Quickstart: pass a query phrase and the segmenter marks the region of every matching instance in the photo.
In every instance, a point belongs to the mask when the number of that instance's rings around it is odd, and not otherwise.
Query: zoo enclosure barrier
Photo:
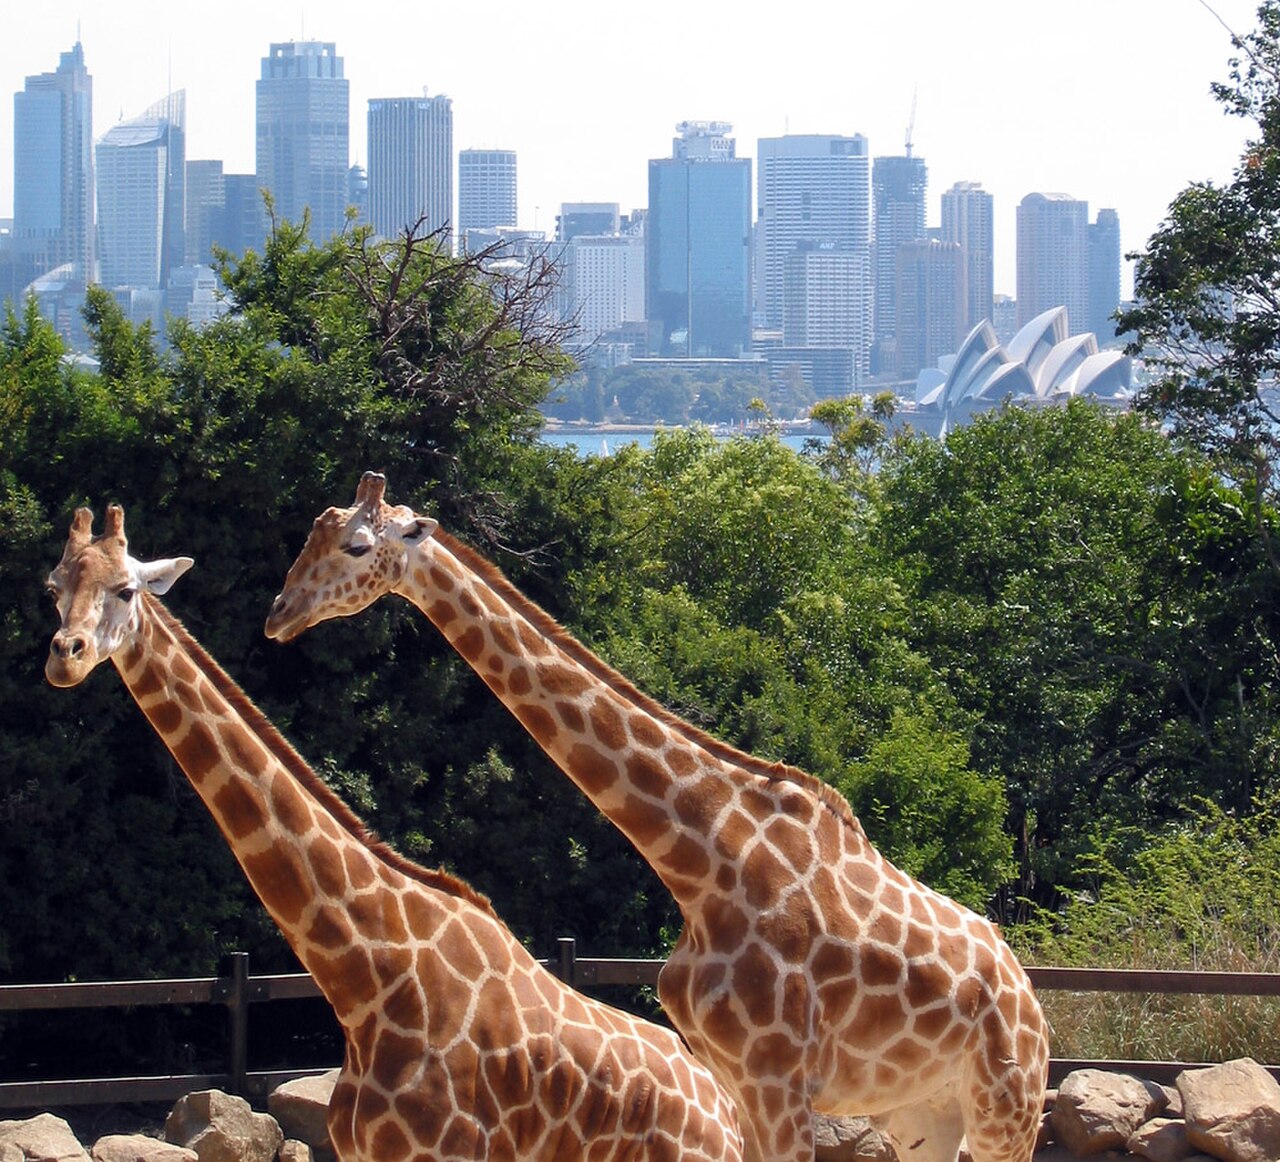
[[[323,1069],[248,1070],[249,1011],[254,1003],[320,997],[320,991],[307,973],[250,976],[248,953],[231,953],[215,978],[57,984],[0,985],[0,1016],[7,1012],[157,1005],[222,1005],[228,1016],[224,1073],[0,1082],[0,1110],[79,1106],[118,1102],[174,1101],[192,1091],[216,1088],[260,1102],[283,1081],[328,1071]],[[1243,973],[1042,967],[1027,967],[1028,975],[1038,991],[1221,995],[1280,997],[1280,973]],[[560,938],[556,955],[542,964],[571,986],[588,991],[601,986],[655,986],[662,959],[578,958],[574,938]],[[1087,1067],[1134,1074],[1156,1082],[1170,1084],[1181,1071],[1211,1063],[1054,1059],[1050,1063],[1051,1086],[1073,1070]],[[1280,1081],[1280,1063],[1266,1066]]]

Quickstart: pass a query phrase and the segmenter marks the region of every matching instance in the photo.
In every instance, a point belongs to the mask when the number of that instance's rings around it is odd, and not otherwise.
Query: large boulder
[[[1194,1147],[1225,1162],[1273,1162],[1280,1157],[1280,1085],[1267,1070],[1252,1059],[1244,1058],[1200,1070],[1188,1070],[1179,1075],[1177,1085],[1182,1095],[1188,1138]]]
[[[815,1162],[897,1162],[897,1155],[890,1141],[864,1117],[815,1114]]]
[[[1131,1137],[1144,1123],[1164,1109],[1167,1099],[1160,1088],[1128,1075],[1112,1073],[1095,1069],[1080,1069],[1068,1074],[1059,1088],[1050,1119],[1055,1139],[1079,1156],[1097,1155],[1109,1150],[1123,1150]]]
[[[189,1094],[175,1104],[165,1123],[164,1136],[167,1142],[187,1147],[196,1153],[200,1162],[273,1162],[284,1136],[274,1117],[253,1111],[246,1099],[217,1090],[206,1090]]]
[[[89,1155],[65,1120],[48,1113],[43,1113],[29,1119],[0,1121],[0,1156],[11,1159],[16,1151],[20,1151],[20,1158],[28,1162],[89,1162]]]
[[[287,1139],[294,1139],[308,1145],[319,1159],[333,1158],[333,1151],[327,1125],[328,1109],[340,1070],[335,1068],[323,1074],[298,1078],[280,1085],[268,1096],[268,1110],[277,1121]]]

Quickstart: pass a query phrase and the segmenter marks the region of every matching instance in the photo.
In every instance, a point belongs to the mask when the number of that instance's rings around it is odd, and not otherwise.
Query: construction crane
[[[914,121],[915,121],[918,89],[918,85],[913,87],[913,93],[909,117],[905,139],[905,156],[909,158],[912,157]]]

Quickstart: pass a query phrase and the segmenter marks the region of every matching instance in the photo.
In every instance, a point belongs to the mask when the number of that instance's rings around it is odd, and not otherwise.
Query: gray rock
[[[43,1113],[29,1119],[0,1121],[0,1152],[10,1158],[15,1150],[20,1151],[20,1157],[27,1162],[89,1162],[89,1155],[65,1120],[48,1113]]]
[[[188,1147],[197,1154],[200,1162],[273,1162],[284,1137],[279,1125],[269,1114],[255,1113],[245,1099],[217,1090],[207,1090],[190,1094],[176,1102],[165,1124],[165,1141]]]
[[[1130,1076],[1093,1069],[1082,1069],[1071,1072],[1062,1082],[1050,1118],[1054,1139],[1079,1156],[1099,1155],[1108,1150],[1123,1150],[1130,1137],[1149,1119],[1162,1111],[1168,1101],[1160,1088]]]
[[[1188,1140],[1185,1125],[1180,1119],[1156,1117],[1144,1124],[1129,1139],[1127,1145],[1129,1153],[1157,1162],[1184,1162],[1194,1151]]]
[[[1255,1060],[1244,1058],[1205,1069],[1184,1071],[1176,1082],[1183,1099],[1188,1137],[1193,1147],[1225,1162],[1273,1162],[1280,1157],[1280,1084]]]

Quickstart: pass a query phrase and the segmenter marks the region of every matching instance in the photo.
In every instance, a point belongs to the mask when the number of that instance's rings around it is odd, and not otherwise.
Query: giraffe
[[[556,764],[632,842],[673,894],[685,924],[660,977],[658,995],[674,1025],[736,1099],[750,1158],[810,1162],[815,1151],[813,1113],[870,1115],[895,1144],[902,1162],[954,1162],[963,1141],[974,1162],[1026,1162],[1032,1156],[1042,1116],[1048,1057],[1047,1025],[1027,976],[994,924],[910,878],[877,853],[843,797],[807,773],[745,754],[685,722],[644,695],[519,592],[492,564],[438,527],[438,521],[385,501],[385,477],[366,472],[351,508],[330,508],[318,517],[267,618],[267,636],[286,642],[320,620],[355,614],[386,593],[396,592],[418,607],[498,696]]]
[[[46,664],[46,678],[56,687],[75,686],[107,657],[208,808],[258,896],[332,1007],[344,1032],[345,1056],[328,1114],[329,1133],[341,1162],[399,1162],[454,1159],[626,1161],[642,1157],[674,1162],[740,1162],[744,1150],[733,1101],[672,1032],[577,993],[546,970],[498,919],[488,900],[451,874],[419,867],[373,837],[158,598],[193,562],[186,557],[143,563],[128,555],[121,507],[109,507],[103,533],[94,537],[90,510],[77,509],[62,558],[47,580],[61,619]]]

